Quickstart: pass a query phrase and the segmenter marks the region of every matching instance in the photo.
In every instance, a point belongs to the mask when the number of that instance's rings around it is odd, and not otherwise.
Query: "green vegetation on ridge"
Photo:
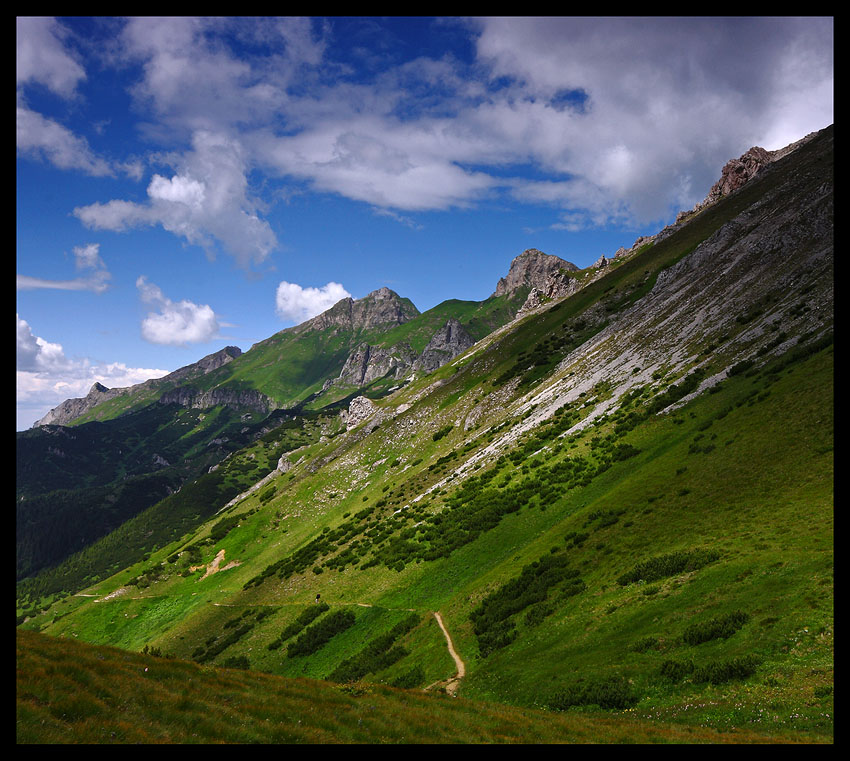
[[[830,313],[812,321],[800,295],[773,296],[785,286],[779,281],[756,306],[764,310],[698,336],[685,359],[654,366],[623,393],[611,376],[586,374],[577,388],[565,382],[581,369],[562,360],[603,329],[608,318],[646,295],[661,274],[760,195],[749,186],[554,307],[519,322],[472,353],[378,401],[375,424],[317,436],[291,456],[289,468],[227,510],[222,492],[209,495],[194,527],[152,541],[143,559],[70,596],[64,588],[19,590],[19,623],[52,636],[164,654],[163,663],[184,669],[234,665],[241,685],[264,685],[274,677],[340,680],[335,695],[375,695],[392,685],[435,690],[458,673],[434,613],[439,611],[465,668],[456,705],[472,700],[542,712],[554,723],[594,720],[591,741],[605,741],[610,727],[629,725],[632,740],[643,738],[642,722],[652,722],[662,740],[672,723],[689,731],[675,738],[761,738],[831,742],[833,724],[833,345]],[[260,474],[250,466],[273,441],[262,439],[230,458],[248,481]],[[65,712],[64,725],[85,732],[90,714]],[[311,726],[333,725],[336,738],[349,737],[343,723],[324,715]],[[765,176],[762,188],[780,183],[777,172]],[[705,379],[714,385],[691,399]],[[25,711],[43,719],[31,700]],[[42,700],[63,706],[61,695]]]

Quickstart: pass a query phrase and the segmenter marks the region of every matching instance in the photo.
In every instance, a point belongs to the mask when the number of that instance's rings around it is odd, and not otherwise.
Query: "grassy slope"
[[[139,650],[147,643],[187,658],[198,646],[225,633],[228,620],[265,605],[272,612],[213,661],[245,654],[254,668],[283,675],[321,678],[412,609],[419,613],[419,625],[401,640],[409,655],[368,679],[391,681],[419,666],[427,684],[451,675],[453,668],[429,611],[441,610],[467,667],[462,696],[544,708],[554,693],[582,678],[591,682],[610,675],[625,675],[641,698],[629,713],[721,728],[767,726],[771,732],[806,731],[813,739],[829,737],[832,723],[832,568],[831,455],[832,352],[830,347],[816,356],[791,366],[772,384],[761,377],[733,377],[717,394],[705,395],[674,415],[648,421],[626,435],[642,454],[611,467],[585,487],[570,490],[543,508],[534,504],[502,519],[497,527],[442,560],[410,565],[400,572],[385,568],[305,573],[242,591],[242,586],[263,567],[365,504],[386,493],[377,487],[401,481],[390,467],[369,487],[342,498],[328,496],[339,486],[332,474],[322,470],[295,483],[266,505],[250,499],[234,510],[256,514],[204,552],[207,560],[220,551],[244,564],[204,579],[172,575],[140,593],[133,590],[104,605],[69,597],[50,611],[59,618],[44,631]],[[516,617],[521,636],[509,646],[481,659],[468,615],[484,595],[554,548],[564,549],[564,537],[574,530],[591,534],[589,540],[566,551],[588,587],[582,594],[556,603],[556,611],[532,628]],[[284,648],[270,652],[266,646],[310,603],[318,590],[333,608],[354,610],[358,622],[311,657],[286,658]],[[642,559],[694,546],[716,548],[722,557],[705,568],[647,584],[618,585],[616,578]],[[669,683],[658,675],[664,660],[693,661],[700,665],[744,655],[758,655],[761,664],[752,678],[721,684]],[[742,609],[751,619],[735,636],[691,647],[680,639],[687,624]],[[588,518],[594,513],[623,510],[615,524],[603,527]],[[535,479],[533,467],[502,464],[505,473]],[[709,453],[688,451],[698,435],[716,445]],[[629,648],[651,637],[658,642],[639,654]],[[89,592],[103,594],[126,574]],[[588,436],[575,442],[578,450],[589,449]]]
[[[776,739],[751,730],[731,733],[616,717],[554,716],[548,713],[370,685],[338,685],[306,679],[287,679],[245,671],[200,666],[190,662],[163,659],[19,631],[17,642],[17,743],[43,743],[445,743],[585,743],[589,742],[716,743],[766,743]],[[788,743],[806,739],[787,737]]]
[[[276,496],[265,502],[255,495],[228,511],[243,517],[225,537],[202,545],[204,564],[222,551],[239,565],[202,579],[202,569],[184,577],[159,564],[180,545],[171,545],[86,592],[100,597],[121,588],[123,593],[103,603],[80,597],[62,599],[27,624],[49,633],[138,650],[149,644],[181,658],[211,651],[243,623],[247,631],[210,661],[246,656],[253,668],[281,675],[323,678],[412,610],[419,616],[415,628],[396,639],[406,652],[399,660],[368,672],[368,680],[391,683],[417,672],[420,687],[451,676],[454,670],[431,612],[439,609],[468,668],[460,695],[539,709],[576,686],[598,687],[618,678],[635,700],[619,713],[739,732],[746,727],[765,727],[772,736],[832,739],[832,601],[833,353],[830,346],[775,373],[739,374],[670,415],[652,416],[627,432],[615,432],[623,412],[577,436],[560,440],[544,426],[528,435],[548,447],[545,457],[493,458],[479,473],[497,472],[489,486],[504,491],[525,483],[537,494],[476,538],[436,560],[417,561],[411,549],[397,568],[393,561],[364,568],[372,557],[387,561],[394,541],[407,536],[414,546],[439,514],[450,528],[467,503],[452,501],[453,484],[419,502],[411,501],[486,443],[489,424],[519,422],[510,416],[511,385],[492,387],[492,377],[516,366],[516,358],[581,310],[572,298],[565,306],[515,327],[514,334],[411,385],[382,405],[413,404],[408,413],[384,422],[375,436],[352,434],[310,448],[310,458],[278,480]],[[518,635],[514,641],[484,656],[471,616],[486,598],[540,558],[565,558],[586,586],[569,596],[563,582],[553,584],[542,608],[526,605],[508,619]],[[689,250],[688,238],[708,234],[724,221],[717,208],[701,219],[702,233],[692,227],[643,253],[639,262],[579,293],[585,307],[605,300],[612,309],[644,292],[658,272]],[[267,648],[319,594],[336,610],[353,610],[356,622],[312,655],[288,658],[285,648]],[[619,584],[618,577],[640,563],[670,552],[711,549],[719,555],[699,570],[677,572],[645,583]],[[745,623],[728,637],[687,645],[688,628],[741,610]],[[306,549],[325,532],[335,537],[292,575],[274,573],[252,584],[264,570]],[[556,479],[553,467],[578,457],[608,466],[582,484]],[[697,678],[700,668],[755,657],[755,671],[746,677],[708,681]],[[490,395],[498,400],[472,431],[463,432],[463,419]],[[160,567],[160,578],[143,590],[119,587],[135,574]],[[673,680],[662,675],[667,661],[698,669]],[[611,459],[612,446],[633,445],[639,453],[622,461]],[[334,567],[346,551],[360,557],[341,571]],[[588,706],[570,709],[598,716],[610,714]],[[432,392],[417,402],[415,394],[430,384]],[[604,383],[586,398],[604,398]],[[455,426],[437,441],[433,436],[449,424]],[[193,538],[203,543],[213,523]]]

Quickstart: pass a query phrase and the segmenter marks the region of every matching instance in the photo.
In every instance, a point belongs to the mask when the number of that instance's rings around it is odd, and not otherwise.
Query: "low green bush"
[[[244,656],[233,656],[224,660],[221,665],[226,668],[233,668],[245,670],[250,670],[250,664],[248,658]]]
[[[355,622],[355,614],[348,610],[336,610],[303,631],[294,642],[290,643],[287,649],[287,657],[291,658],[304,655],[309,655],[317,651],[337,634],[353,626]]]
[[[738,610],[725,615],[715,617],[707,621],[695,623],[687,627],[682,636],[683,641],[690,645],[695,645],[721,638],[725,639],[731,637],[749,621],[750,616],[745,612]]]
[[[694,671],[694,665],[692,661],[683,662],[670,659],[666,659],[660,666],[659,673],[661,677],[672,682],[679,682]]]
[[[433,441],[437,441],[443,438],[450,433],[454,429],[454,425],[450,424],[445,426],[434,433],[432,437]]]
[[[640,697],[627,679],[619,675],[601,678],[581,679],[572,685],[557,692],[550,698],[549,707],[553,710],[563,711],[575,706],[597,705],[605,709],[623,710],[632,707],[639,701]]]
[[[659,643],[657,637],[646,637],[632,644],[629,648],[630,652],[643,653],[657,648]]]
[[[752,675],[756,670],[760,662],[756,656],[747,655],[724,661],[713,661],[693,669],[693,681],[699,683],[707,682],[715,685],[725,683],[734,680],[744,679]]]
[[[389,684],[393,687],[404,689],[412,689],[424,683],[426,677],[422,665],[417,665],[394,680]]]
[[[621,586],[640,581],[653,581],[691,571],[697,570],[720,558],[720,553],[715,550],[696,549],[696,550],[679,551],[655,557],[637,564],[632,570],[621,575],[617,580]]]

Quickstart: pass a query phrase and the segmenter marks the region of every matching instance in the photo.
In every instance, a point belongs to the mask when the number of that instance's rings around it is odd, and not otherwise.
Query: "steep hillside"
[[[437,370],[380,397],[353,399],[346,415],[282,459],[255,490],[231,497],[207,491],[200,510],[184,505],[186,521],[151,539],[142,559],[122,567],[109,552],[125,543],[106,536],[85,550],[92,565],[68,575],[78,587],[19,584],[18,623],[51,635],[135,650],[146,647],[202,664],[235,664],[274,675],[447,691],[458,696],[556,712],[619,713],[644,719],[830,741],[833,723],[833,136],[830,128],[759,170],[748,182],[590,272],[558,273],[583,285],[566,296],[522,293],[522,316],[499,327]],[[162,502],[137,516],[147,526],[168,524]],[[283,429],[272,428],[258,441],[282,448]],[[249,352],[216,372],[230,372]]]
[[[514,317],[530,287],[544,276],[522,264],[532,253],[527,252],[515,259],[508,276],[515,285],[510,293],[481,302],[448,301],[421,315],[411,302],[382,287],[362,299],[344,299],[325,312],[294,328],[284,330],[244,354],[236,347],[228,347],[164,377],[130,387],[108,389],[97,383],[85,398],[66,400],[26,432],[19,434],[17,450],[17,578],[21,580],[57,564],[112,531],[223,461],[226,456],[252,443],[285,420],[310,420],[316,410],[344,408],[357,393],[377,398],[415,377],[430,373],[471,346],[473,342]],[[128,560],[146,551],[138,539],[126,545]],[[45,589],[69,583],[69,575],[60,569]],[[103,563],[86,564],[91,580],[106,571]],[[264,472],[252,467],[249,472],[257,478],[267,476],[281,453]],[[534,252],[559,266],[575,267],[561,260]],[[246,486],[244,475],[236,479],[240,488]],[[196,513],[199,522],[207,513]]]

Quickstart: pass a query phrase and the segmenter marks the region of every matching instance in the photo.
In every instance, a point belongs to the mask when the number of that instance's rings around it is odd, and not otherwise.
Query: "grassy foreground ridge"
[[[340,685],[308,679],[291,679],[160,658],[19,631],[17,637],[18,679],[18,743],[60,743],[546,743],[625,742],[668,743],[765,743],[775,739],[752,731],[725,732],[618,717],[568,716],[373,685]],[[783,742],[806,741],[789,735]]]

